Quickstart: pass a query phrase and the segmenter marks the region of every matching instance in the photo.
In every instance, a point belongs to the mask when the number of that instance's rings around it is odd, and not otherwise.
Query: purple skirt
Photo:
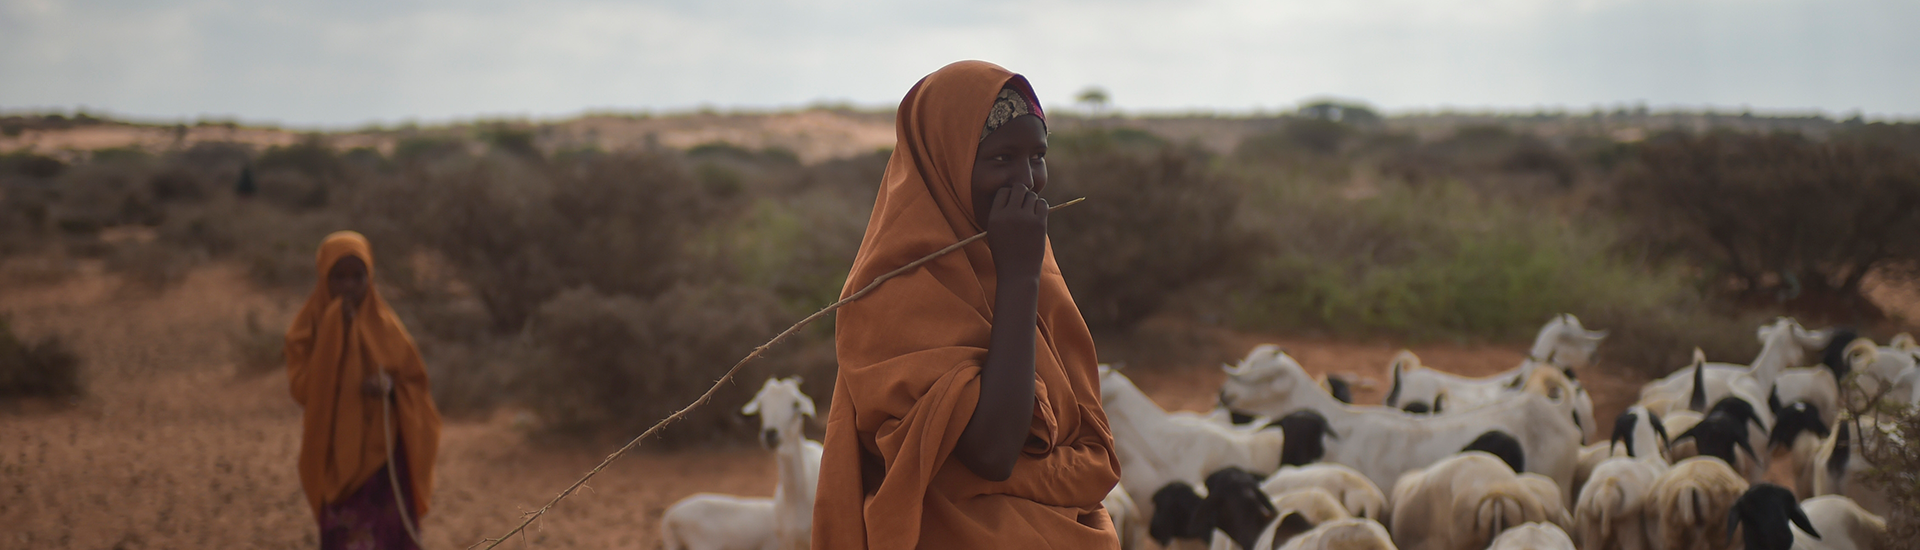
[[[418,522],[410,506],[400,506],[397,501],[388,470],[395,463],[383,467],[353,493],[341,501],[323,505],[320,523],[320,547],[324,550],[375,550],[394,549],[419,550],[402,521],[401,513],[418,528]],[[397,471],[406,501],[412,501],[411,485],[404,445],[396,445],[394,460],[399,467]]]

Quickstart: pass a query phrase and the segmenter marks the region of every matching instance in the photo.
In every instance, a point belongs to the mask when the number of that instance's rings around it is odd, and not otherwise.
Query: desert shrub
[[[80,394],[83,389],[80,377],[80,359],[59,337],[48,337],[32,343],[21,340],[14,332],[8,318],[0,315],[0,398],[9,399],[27,397],[72,397]]]
[[[1351,126],[1330,118],[1302,118],[1287,118],[1280,130],[1248,137],[1236,148],[1235,155],[1243,160],[1261,162],[1294,160],[1301,156],[1329,156],[1339,154],[1344,147],[1358,132]]]
[[[88,156],[93,163],[112,164],[121,163],[130,164],[136,164],[150,160],[154,155],[137,146],[125,146],[92,150]]]
[[[739,221],[718,231],[708,246],[717,247],[721,262],[741,283],[771,291],[792,314],[804,315],[837,300],[863,235],[865,217],[843,202],[815,193],[784,201],[765,199],[755,203]]]
[[[36,178],[52,178],[58,175],[67,168],[67,164],[58,159],[33,153],[29,151],[17,151],[0,155],[0,173],[9,173]]]
[[[165,212],[152,197],[151,190],[144,183],[148,172],[146,166],[138,164],[108,164],[90,163],[65,171],[55,182],[54,190],[59,199],[51,206],[51,217],[56,227],[69,234],[86,235],[96,234],[103,228],[120,225],[156,225],[164,221]]]
[[[1669,271],[1631,264],[1610,251],[1613,240],[1599,222],[1572,223],[1558,216],[1480,195],[1464,184],[1409,186],[1386,185],[1377,197],[1353,200],[1314,185],[1283,181],[1270,183],[1250,204],[1261,232],[1274,236],[1271,250],[1257,252],[1261,263],[1239,293],[1234,318],[1250,327],[1319,329],[1345,334],[1381,334],[1419,338],[1464,337],[1522,340],[1554,313],[1571,312],[1581,316],[1613,307],[1635,312],[1657,309],[1687,296],[1684,280]]]
[[[606,292],[648,297],[665,290],[691,267],[681,264],[685,243],[713,217],[718,202],[703,194],[681,164],[671,157],[642,153],[597,155],[569,165],[529,165],[511,157],[491,156],[413,173],[404,182],[371,189],[360,217],[382,219],[395,225],[382,241],[422,247],[443,255],[486,308],[497,332],[517,331],[541,304],[565,288],[589,286]]]
[[[326,143],[324,138],[318,135],[312,135],[292,145],[271,147],[260,155],[255,162],[255,166],[263,172],[282,170],[296,172],[315,178],[338,178],[346,175],[346,170],[338,153]]]
[[[406,137],[398,140],[395,145],[393,158],[396,163],[403,165],[413,165],[435,161],[464,154],[466,151],[465,142],[456,138],[444,136],[419,135]]]
[[[156,200],[162,202],[179,201],[188,202],[204,200],[210,195],[209,186],[195,174],[180,166],[170,166],[155,173],[148,178],[148,192]]]
[[[1126,330],[1161,309],[1167,297],[1189,286],[1231,273],[1246,256],[1240,253],[1253,238],[1236,225],[1236,211],[1242,194],[1234,182],[1210,169],[1208,156],[1193,148],[1162,146],[1140,154],[1115,142],[1110,134],[1058,134],[1051,138],[1048,194],[1056,204],[1082,195],[1089,200],[1049,218],[1049,234],[1057,260],[1090,327],[1099,330]]]
[[[1893,387],[1882,387],[1877,393],[1869,392],[1858,383],[1863,373],[1856,372],[1840,382],[1843,411],[1837,422],[1849,425],[1858,437],[1854,445],[1861,459],[1874,466],[1864,476],[1866,482],[1881,489],[1891,507],[1883,517],[1887,526],[1886,540],[1874,541],[1873,548],[1904,548],[1920,534],[1920,407],[1887,398]],[[1877,428],[1869,427],[1862,419],[1870,419]]]
[[[1634,221],[1634,243],[1655,253],[1687,258],[1709,268],[1712,279],[1729,283],[1738,297],[1761,303],[1838,303],[1841,310],[1873,318],[1877,310],[1859,294],[1862,278],[1876,270],[1920,265],[1920,210],[1920,159],[1880,145],[1843,140],[1822,143],[1792,134],[1757,135],[1716,133],[1704,135],[1669,134],[1640,146],[1635,163],[1623,169],[1614,182],[1613,202]]]
[[[1532,134],[1517,132],[1498,125],[1463,126],[1450,135],[1432,142],[1387,148],[1379,164],[1383,174],[1414,184],[1451,180],[1463,181],[1479,187],[1484,191],[1521,192],[1535,191],[1527,180],[1536,179],[1553,184],[1546,190],[1563,190],[1571,185],[1580,174],[1580,163],[1572,154]]]
[[[1889,432],[1880,437],[1864,438],[1862,456],[1877,467],[1866,477],[1870,483],[1884,488],[1892,509],[1884,518],[1887,522],[1887,540],[1881,541],[1881,548],[1896,548],[1894,541],[1905,541],[1909,544],[1920,536],[1920,408],[1883,404],[1878,416],[1879,425],[1888,427]]]
[[[547,429],[559,434],[581,434],[609,428],[630,437],[687,404],[754,348],[785,326],[785,317],[776,299],[764,289],[724,285],[678,286],[651,299],[605,294],[587,288],[562,292],[541,306],[527,333],[540,354],[538,362],[528,366],[520,383],[528,402]],[[749,433],[756,426],[737,413],[754,391],[750,381],[764,377],[762,373],[788,370],[754,370],[662,435],[667,442],[706,441]],[[767,368],[776,360],[756,367]]]

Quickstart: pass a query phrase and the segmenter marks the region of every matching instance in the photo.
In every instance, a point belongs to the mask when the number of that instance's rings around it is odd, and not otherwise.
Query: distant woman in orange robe
[[[285,345],[292,396],[303,408],[303,431],[298,465],[301,483],[319,524],[321,548],[418,548],[406,529],[427,512],[441,425],[440,417],[430,397],[427,373],[410,335],[373,286],[373,257],[367,240],[357,232],[343,231],[328,236],[320,246],[317,263],[318,283],[286,334]],[[398,477],[401,497],[396,497],[393,477]],[[389,433],[393,462],[389,464]],[[391,419],[383,429],[382,417]]]
[[[927,76],[909,91],[896,113],[897,141],[843,296],[859,290],[879,276],[983,230],[987,238],[886,282],[866,297],[839,310],[835,328],[839,369],[830,411],[814,512],[814,549],[1118,548],[1118,540],[1102,502],[1120,475],[1099,393],[1094,344],[1051,254],[1046,236],[1046,131],[1043,113],[1026,79],[990,63],[963,60]]]

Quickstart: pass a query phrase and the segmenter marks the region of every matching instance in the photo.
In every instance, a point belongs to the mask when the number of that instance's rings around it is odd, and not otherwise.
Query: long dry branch
[[[540,508],[527,514],[522,522],[500,537],[488,538],[469,546],[469,550],[484,544],[487,550],[491,550],[514,535],[521,532],[534,521],[549,511],[561,500],[572,494],[611,463],[670,423],[680,419],[697,407],[704,404],[746,364],[811,323],[853,301],[860,299],[889,279],[911,271],[925,264],[985,237],[987,233],[982,231],[878,277],[858,291],[833,303],[801,320],[752,351],[722,375],[713,386],[690,404],[657,423],[612,453],[580,479],[569,486]],[[1049,212],[1070,206],[1086,199],[1082,197],[1050,207]]]

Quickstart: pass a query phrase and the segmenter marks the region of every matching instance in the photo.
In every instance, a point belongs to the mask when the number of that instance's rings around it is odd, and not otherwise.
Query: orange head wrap
[[[415,515],[424,516],[432,484],[432,470],[441,428],[440,417],[431,400],[427,374],[411,337],[372,284],[374,260],[367,240],[357,232],[343,231],[330,234],[319,247],[316,270],[319,281],[286,334],[285,346],[292,396],[304,408],[299,468],[301,482],[317,518],[324,504],[344,499],[386,465],[387,452],[380,399],[363,394],[363,381],[379,368],[393,377],[393,424],[399,444],[405,445]],[[351,323],[345,318],[342,301],[329,291],[328,276],[335,263],[349,256],[358,258],[367,266],[368,288]]]
[[[1041,271],[1035,365],[1035,401],[1028,442],[1009,479],[991,483],[949,458],[979,399],[979,372],[990,341],[996,278],[990,250],[984,240],[892,279],[861,300],[839,309],[835,332],[839,365],[819,478],[812,546],[818,548],[1114,547],[1117,542],[1100,503],[1118,480],[1118,464],[1101,404],[1093,342],[1048,248]],[[982,230],[974,217],[970,180],[980,135],[1000,90],[1011,87],[1032,99],[1027,80],[991,63],[963,60],[925,77],[905,96],[897,112],[897,141],[843,296],[859,290],[879,276]]]

